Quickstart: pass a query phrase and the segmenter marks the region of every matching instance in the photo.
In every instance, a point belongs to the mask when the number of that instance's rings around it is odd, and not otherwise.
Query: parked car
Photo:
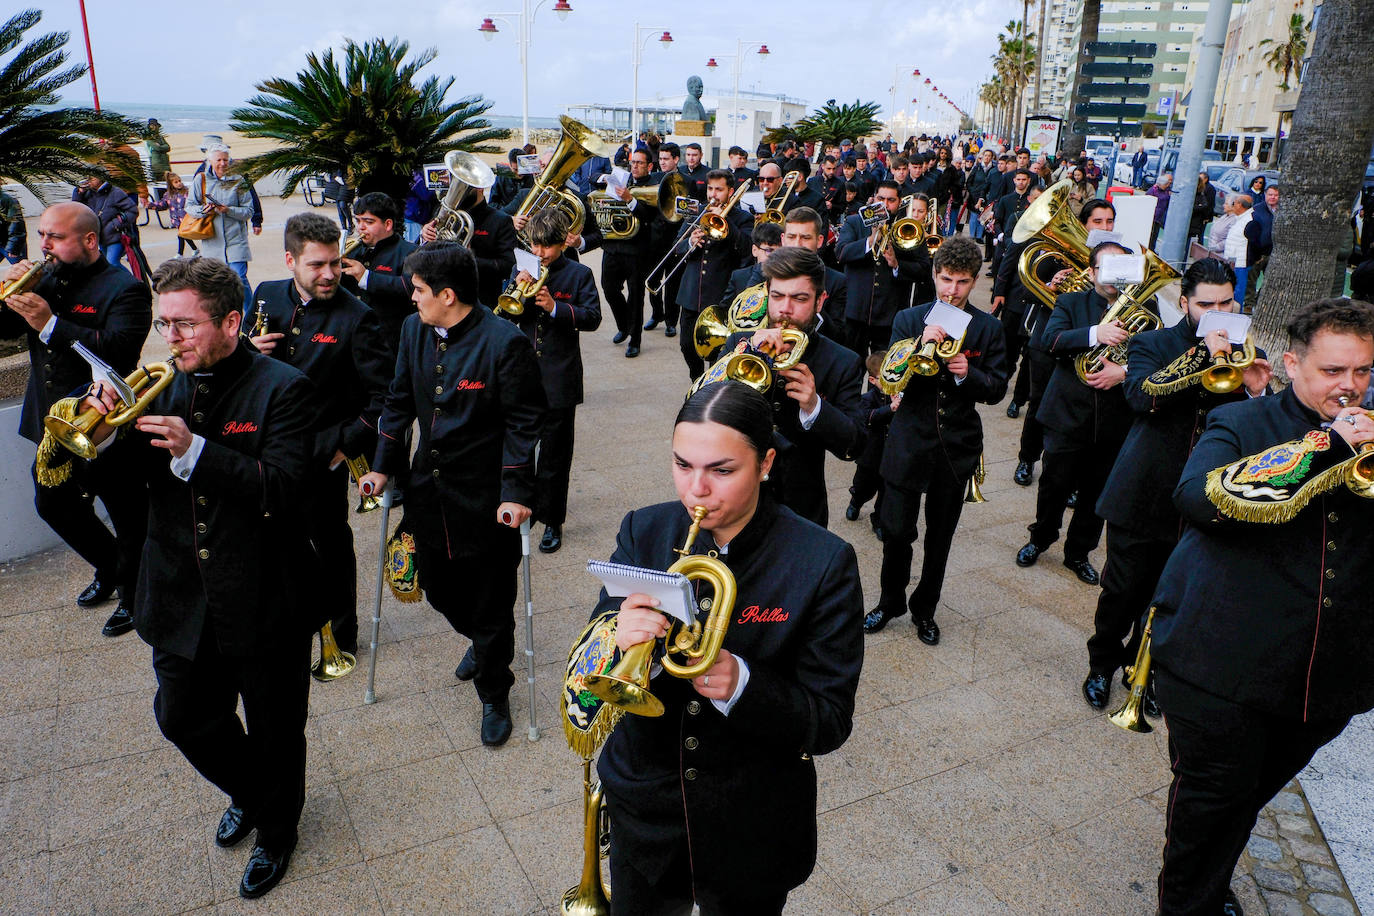
[[[1280,184],[1279,172],[1275,170],[1248,170],[1238,167],[1230,167],[1212,182],[1216,186],[1218,191],[1215,211],[1219,216],[1222,211],[1222,206],[1227,195],[1248,189],[1256,176],[1264,176],[1267,186]]]
[[[1176,147],[1172,147],[1164,150],[1162,172],[1167,173],[1176,173],[1180,150]],[[1147,187],[1155,183],[1160,172],[1157,159],[1147,163],[1144,173],[1143,179]],[[1210,163],[1221,163],[1222,156],[1220,152],[1213,150],[1203,150],[1201,162],[1204,166]]]
[[[1133,172],[1131,165],[1131,160],[1134,155],[1134,151],[1122,150],[1118,158],[1114,178],[1116,184],[1125,185],[1130,185]],[[1148,176],[1157,174],[1160,155],[1160,149],[1147,150],[1147,159],[1144,169],[1145,185],[1147,188],[1152,181]]]

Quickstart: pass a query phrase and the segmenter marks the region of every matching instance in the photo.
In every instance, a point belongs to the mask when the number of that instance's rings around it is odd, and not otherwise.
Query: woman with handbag
[[[222,144],[211,144],[207,149],[206,167],[191,183],[186,204],[186,215],[178,232],[179,237],[203,241],[201,255],[228,263],[243,280],[245,313],[251,308],[251,289],[247,277],[247,264],[252,258],[248,240],[248,226],[252,213],[252,198],[247,181],[241,175],[229,175],[230,149]],[[202,234],[211,228],[212,235]]]

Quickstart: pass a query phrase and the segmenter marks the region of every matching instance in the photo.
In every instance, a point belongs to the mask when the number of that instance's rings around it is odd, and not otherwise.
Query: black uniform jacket
[[[489,205],[486,201],[481,201],[467,209],[474,222],[474,229],[470,245],[478,270],[480,303],[493,308],[502,290],[503,285],[515,263],[514,249],[518,241],[511,217]]]
[[[545,287],[555,301],[554,311],[548,314],[528,299],[521,316],[511,318],[533,345],[548,408],[566,408],[582,403],[584,392],[582,360],[578,332],[597,330],[602,320],[599,296],[591,269],[562,255],[550,265]],[[519,271],[512,271],[512,280]]]
[[[861,399],[861,407],[867,435],[864,450],[856,461],[856,465],[876,471],[880,468],[882,456],[893,411],[891,404],[891,397],[883,393],[881,389],[875,386],[870,386]]]
[[[1121,384],[1106,390],[1093,389],[1079,379],[1074,368],[1074,358],[1089,349],[1089,329],[1100,323],[1110,305],[1094,289],[1060,295],[1040,336],[1041,346],[1057,363],[1042,399],[1035,418],[1047,428],[1047,449],[1056,451],[1100,443],[1116,449],[1123,440],[1133,419]]]
[[[581,249],[566,248],[564,253],[571,261],[580,261],[580,254],[589,252],[601,246],[603,239],[600,229],[592,213],[592,209],[587,197],[576,190],[570,185],[566,185],[561,189],[577,196],[581,202],[585,216],[581,230],[582,244]],[[521,188],[509,202],[501,208],[502,212],[513,217],[532,191],[532,188]],[[520,236],[517,232],[517,243]]]
[[[863,363],[856,353],[822,334],[812,333],[801,361],[813,373],[821,410],[809,429],[801,427],[799,403],[784,393],[780,380],[768,394],[773,404],[775,431],[779,438],[778,453],[772,476],[782,502],[807,519],[824,518],[826,505],[825,454],[827,450],[842,460],[854,460],[862,451],[865,435],[861,403],[861,394],[865,373]],[[753,332],[738,332],[727,339],[723,352],[729,352],[749,340]]]
[[[406,519],[414,523],[417,538],[444,545],[449,556],[481,554],[494,538],[516,536],[513,530],[497,523],[496,510],[505,501],[532,507],[535,490],[534,452],[546,403],[533,348],[517,326],[476,305],[444,338],[414,315],[403,326],[396,369],[379,423],[381,435],[373,468],[390,475],[412,462],[405,433],[418,419],[418,433],[406,503]]]
[[[968,373],[960,385],[943,364],[939,373],[928,378],[913,373],[891,422],[880,471],[885,480],[907,489],[924,492],[928,484],[933,460],[945,460],[957,477],[965,478],[973,474],[983,449],[983,433],[976,403],[996,404],[1004,396],[1008,382],[1004,334],[998,321],[979,309],[967,307],[972,317],[965,335],[963,350],[969,361]],[[891,342],[923,336],[926,325],[925,318],[936,303],[932,302],[902,310],[893,323]]]
[[[867,243],[872,231],[864,226],[861,216],[856,214],[847,217],[839,232],[836,245],[836,257],[843,267],[847,283],[845,319],[879,327],[891,325],[896,314],[910,304],[912,285],[922,273],[918,251],[895,249],[897,260],[896,274],[885,262],[875,262]],[[925,273],[929,283],[929,262],[927,258]]]
[[[352,277],[345,275],[341,285],[375,312],[381,323],[388,348],[394,351],[404,319],[415,312],[409,276],[402,275],[405,258],[418,247],[399,235],[393,234],[373,247],[364,249],[357,259],[368,271],[366,289],[361,289]]]
[[[255,302],[262,302],[268,317],[270,331],[286,334],[269,355],[300,370],[315,384],[311,404],[314,462],[328,464],[337,450],[350,457],[371,455],[376,446],[377,422],[394,367],[394,353],[382,330],[377,314],[342,288],[327,300],[315,299],[303,305],[292,278],[261,283],[254,294]]]
[[[671,223],[663,219],[656,206],[637,201],[629,213],[639,222],[639,230],[632,238],[619,240],[603,238],[602,245],[605,254],[633,254],[642,259],[639,269],[646,272],[654,265],[649,259],[665,252],[675,239],[680,224]],[[656,186],[662,181],[663,173],[653,172],[641,179],[630,179],[630,188]],[[594,218],[589,215],[589,222],[595,222]]]
[[[682,310],[696,312],[719,302],[731,272],[744,264],[751,256],[753,220],[749,214],[736,207],[728,214],[729,236],[721,241],[711,241],[690,251],[682,268],[677,301]],[[691,244],[691,225],[685,218],[679,225],[679,236],[674,249],[675,255],[688,251]]]
[[[0,306],[0,337],[27,335],[30,369],[19,426],[20,435],[37,444],[44,434],[43,420],[54,402],[91,383],[91,368],[70,346],[78,340],[125,376],[134,370],[151,326],[151,299],[147,288],[124,269],[110,265],[102,258],[89,266],[61,265],[51,270],[32,290],[46,301],[57,319],[48,345],[17,313]]]
[[[1027,195],[1016,193],[1013,183],[1009,181],[1005,184],[1009,191],[998,199],[994,211],[998,231],[1007,232],[1015,217],[1019,216],[1028,206]]]
[[[666,852],[686,828],[695,869],[717,886],[760,886],[782,890],[801,884],[813,869],[816,847],[816,781],[812,756],[840,748],[851,731],[856,689],[862,663],[862,597],[856,557],[850,544],[762,496],[756,514],[721,555],[739,587],[723,646],[750,666],[749,681],[727,717],[694,691],[690,682],[660,672],[650,687],[667,709],[662,717],[624,716],[606,742],[597,768],[616,815],[615,842],[628,844],[646,877],[654,881],[670,859]],[[630,512],[622,522],[611,561],[662,570],[679,558],[672,550],[683,545],[690,519],[681,503],[664,503]],[[693,554],[716,550],[708,532],[700,533]],[[622,601],[602,592],[596,613],[617,608]]]
[[[1196,337],[1195,326],[1186,317],[1173,327],[1139,334],[1130,340],[1127,376],[1121,388],[1135,417],[1096,507],[1097,514],[1106,521],[1160,541],[1175,541],[1181,533],[1181,520],[1170,498],[1191,451],[1203,432],[1209,411],[1219,405],[1249,398],[1243,387],[1229,394],[1214,394],[1198,383],[1169,394],[1151,395],[1142,391],[1143,382],[1187,351],[1206,346]]]
[[[319,628],[329,613],[313,593],[313,577],[319,573],[306,533],[301,497],[309,455],[314,397],[313,384],[298,370],[260,354],[241,342],[234,352],[204,373],[178,374],[153,404],[153,413],[180,417],[206,442],[187,481],[169,470],[169,451],[150,445],[151,437],[128,426],[125,433],[141,450],[142,459],[128,464],[145,469],[150,502],[148,536],[144,544],[134,617],[139,635],[152,646],[188,659],[194,658],[208,620],[220,652],[237,657],[249,656]]]
[[[704,203],[707,198],[707,177],[711,170],[706,164],[699,164],[695,170],[689,169],[685,162],[678,166],[678,170],[685,180],[689,195]]]
[[[1172,498],[1188,525],[1164,571],[1155,595],[1154,662],[1205,692],[1291,720],[1342,718],[1374,708],[1374,615],[1370,614],[1369,571],[1374,560],[1374,501],[1357,496],[1343,485],[1315,498],[1292,520],[1282,524],[1249,523],[1223,517],[1204,492],[1209,472],[1316,430],[1322,420],[1298,400],[1290,387],[1278,395],[1218,407],[1211,412],[1206,429],[1189,459]],[[1330,434],[1330,450],[1314,455],[1312,471],[1353,456],[1354,452],[1338,435]]]

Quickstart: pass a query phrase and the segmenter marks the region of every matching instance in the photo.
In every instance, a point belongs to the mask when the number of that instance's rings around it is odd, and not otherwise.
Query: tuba
[[[712,555],[693,556],[689,554],[700,530],[700,524],[710,510],[698,505],[693,510],[692,521],[683,547],[674,550],[680,556],[666,572],[681,574],[691,581],[702,581],[711,586],[713,594],[698,603],[708,614],[706,622],[696,621],[689,628],[677,624],[665,640],[665,652],[659,661],[668,673],[681,679],[691,679],[703,674],[714,666],[727,631],[736,597],[736,580],[724,562]],[[628,713],[650,717],[662,716],[665,707],[648,689],[655,641],[650,640],[627,649],[613,669],[602,674],[590,674],[584,680],[585,688],[599,699]],[[684,657],[683,662],[673,659],[674,652]]]
[[[1073,184],[1066,178],[1049,188],[1020,215],[1012,234],[1012,241],[1025,244],[1018,265],[1018,274],[1024,288],[1042,304],[1052,309],[1059,294],[1081,291],[1091,288],[1092,282],[1089,274],[1090,252],[1087,243],[1087,231],[1071,211],[1068,198]],[[1064,264],[1074,270],[1074,274],[1056,292],[1047,285]]]
[[[559,118],[562,135],[546,166],[536,180],[533,187],[514,213],[513,217],[527,217],[550,207],[556,207],[568,214],[570,221],[569,233],[580,234],[585,224],[585,210],[580,195],[565,188],[566,183],[582,164],[594,157],[608,158],[613,150],[592,131],[574,119],[564,115]],[[521,243],[527,248],[531,247],[531,241],[523,230],[518,233]]]
[[[634,217],[629,207],[617,197],[604,190],[597,190],[588,195],[588,201],[599,228],[606,240],[623,240],[635,237],[640,229],[640,221]],[[679,223],[682,217],[677,210],[677,199],[688,196],[685,179],[680,172],[674,172],[665,176],[659,184],[629,188],[631,196],[641,204],[655,207],[666,222]]]
[[[36,262],[23,274],[18,278],[8,283],[0,285],[0,306],[11,296],[27,292],[38,283],[49,268],[56,264],[55,256],[47,252],[40,261]]]
[[[522,282],[518,279],[512,279],[498,298],[497,306],[492,310],[497,313],[504,313],[511,316],[518,316],[523,314],[525,301],[533,297],[543,288],[548,276],[548,268],[541,265],[538,277],[529,282]]]
[[[782,177],[779,189],[766,203],[765,210],[755,216],[755,225],[770,223],[781,225],[785,222],[784,205],[801,181],[801,172],[795,170]]]
[[[1125,671],[1130,680],[1130,693],[1125,703],[1108,717],[1112,723],[1126,730],[1147,734],[1153,730],[1142,714],[1141,708],[1151,669],[1151,645],[1152,625],[1155,609],[1151,606],[1134,664]]]
[[[453,150],[446,154],[444,164],[450,175],[450,184],[440,205],[440,212],[436,220],[437,239],[445,241],[454,241],[466,247],[470,244],[474,228],[472,217],[464,209],[471,191],[488,189],[495,183],[495,175],[491,168],[476,155],[458,150]]]
[[[1130,336],[1162,327],[1160,318],[1143,305],[1162,288],[1180,277],[1179,272],[1149,249],[1145,249],[1146,267],[1144,281],[1121,290],[1117,300],[1104,315],[1101,323],[1119,322]],[[1086,384],[1088,375],[1100,371],[1108,360],[1118,365],[1126,364],[1129,339],[1117,345],[1097,345],[1074,358],[1075,373]]]
[[[583,774],[583,823],[584,827],[582,872],[579,884],[564,893],[561,903],[561,912],[570,916],[609,916],[609,886],[601,877],[600,860],[608,854],[609,844],[605,821],[606,814],[603,793],[599,781],[593,782],[590,759],[585,759]]]

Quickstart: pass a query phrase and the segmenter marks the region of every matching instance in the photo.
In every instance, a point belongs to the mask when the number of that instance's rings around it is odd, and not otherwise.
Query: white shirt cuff
[[[638,204],[638,198],[631,197],[628,201],[623,202],[627,208],[631,211],[635,209]]]
[[[57,316],[52,315],[39,332],[40,339],[45,345],[50,343],[50,340],[55,328]]]
[[[206,441],[203,436],[197,434],[192,436],[192,441],[186,452],[180,457],[172,457],[170,464],[171,470],[175,476],[184,481],[188,481],[198,461]]]
[[[368,287],[368,282],[371,271],[369,270],[365,270],[362,277],[358,282],[359,289],[366,290]]]
[[[711,699],[711,703],[723,715],[727,716],[742,694],[749,680],[750,670],[746,661],[741,657],[735,656],[739,670],[736,688],[731,697],[727,700]]]
[[[959,376],[952,376],[954,380],[955,387],[962,385],[967,379],[967,375],[961,377]]]
[[[809,430],[821,412],[822,406],[820,398],[818,396],[816,407],[810,413],[799,414],[799,420],[803,429]]]
[[[1089,347],[1093,347],[1097,346],[1098,340],[1097,341],[1098,330],[1098,326],[1094,325],[1089,328]]]

